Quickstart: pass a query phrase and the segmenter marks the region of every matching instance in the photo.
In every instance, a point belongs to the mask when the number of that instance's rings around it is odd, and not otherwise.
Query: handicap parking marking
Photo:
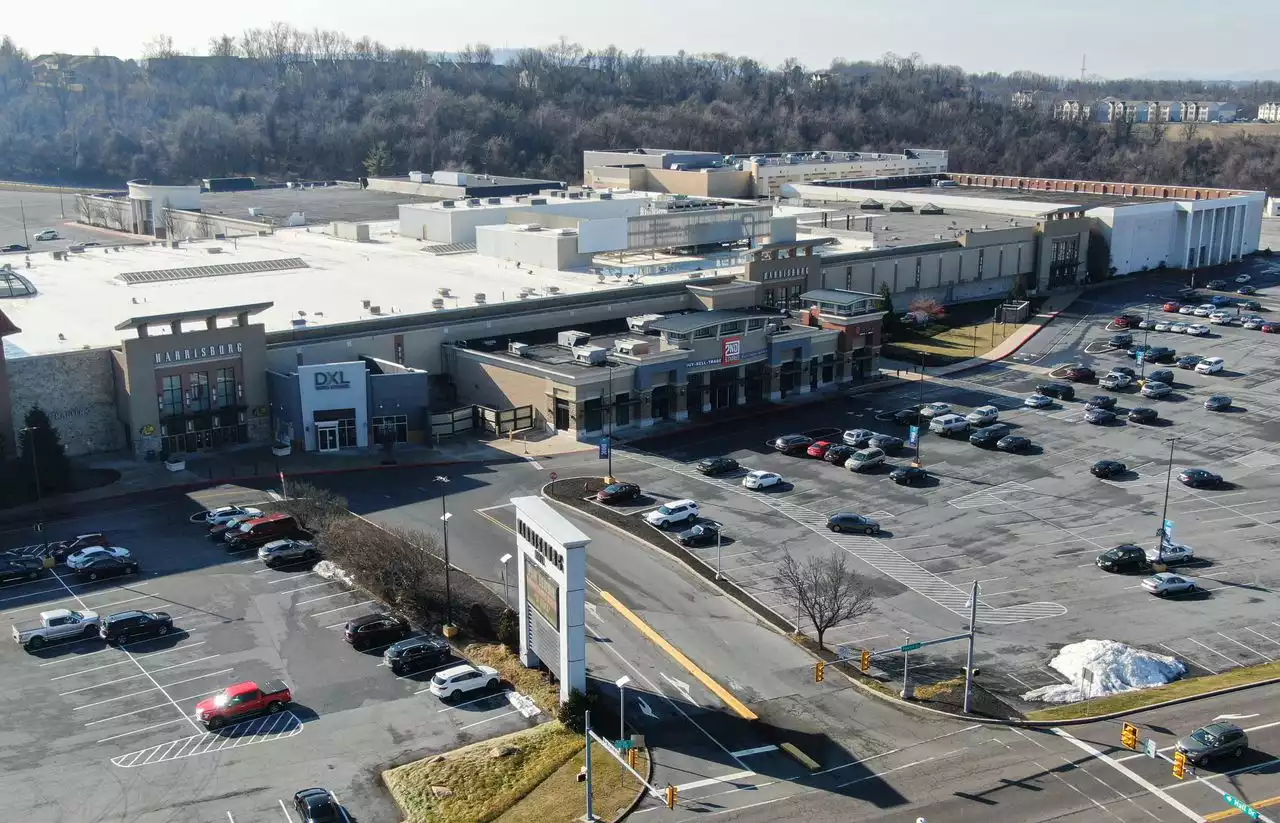
[[[303,723],[291,710],[275,714],[271,714],[223,728],[216,732],[206,732],[162,743],[122,755],[110,758],[111,764],[123,768],[133,768],[218,752],[228,749],[292,737],[302,733]]]

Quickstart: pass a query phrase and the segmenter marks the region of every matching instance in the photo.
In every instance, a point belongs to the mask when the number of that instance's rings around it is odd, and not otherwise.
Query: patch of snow
[[[336,580],[350,587],[354,587],[355,583],[354,579],[350,574],[340,567],[328,560],[321,560],[314,567],[314,572],[325,579]]]
[[[1113,640],[1089,640],[1065,645],[1048,665],[1068,679],[1071,683],[1050,685],[1032,690],[1022,695],[1024,700],[1063,703],[1163,685],[1178,679],[1188,671],[1186,665],[1175,658],[1133,648]],[[1085,682],[1083,672],[1087,667],[1093,676],[1092,682]]]

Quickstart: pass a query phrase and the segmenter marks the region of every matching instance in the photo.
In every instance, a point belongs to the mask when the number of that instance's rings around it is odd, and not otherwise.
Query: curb
[[[648,791],[648,786],[642,786],[629,804],[625,807],[612,819],[610,823],[618,823],[630,815],[646,798]],[[655,762],[654,749],[646,747],[646,759],[648,766],[644,779],[646,784],[652,784],[652,780]]]
[[[944,377],[1005,360],[1015,354],[1043,330],[1056,320],[1070,304],[1062,309],[1046,315],[1037,315],[1037,317],[1043,316],[1047,318],[1043,323],[1037,324],[1035,329],[1014,347],[997,358],[976,358],[972,361],[966,361],[950,367],[945,367],[939,372],[935,372],[936,376]]]

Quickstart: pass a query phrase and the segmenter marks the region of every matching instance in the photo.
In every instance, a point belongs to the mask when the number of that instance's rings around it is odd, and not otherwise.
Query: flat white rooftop
[[[123,247],[120,252],[93,247],[60,263],[47,253],[31,255],[32,267],[15,269],[38,289],[34,296],[0,300],[0,309],[23,331],[3,339],[6,359],[118,345],[127,332],[115,331],[115,325],[131,317],[256,302],[272,302],[275,306],[253,317],[270,331],[286,330],[303,318],[309,327],[374,317],[362,301],[380,307],[382,315],[431,311],[439,289],[450,289],[444,308],[477,306],[476,293],[483,293],[487,304],[517,301],[520,290],[532,287],[539,295],[628,288],[631,283],[610,277],[602,284],[596,274],[560,272],[468,254],[436,255],[423,252],[423,242],[397,237],[395,221],[371,224],[372,243],[339,240],[316,229],[283,229],[268,237],[183,242],[179,249],[150,246]],[[306,268],[127,284],[120,275],[282,260],[300,257]],[[637,285],[687,279],[687,272],[639,273],[632,279]]]

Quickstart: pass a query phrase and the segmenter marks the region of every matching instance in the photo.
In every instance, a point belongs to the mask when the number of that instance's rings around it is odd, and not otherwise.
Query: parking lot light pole
[[[1159,540],[1157,552],[1157,562],[1161,561],[1163,557],[1163,549],[1168,538],[1165,527],[1167,516],[1175,445],[1178,440],[1175,436],[1168,439],[1170,448],[1167,468],[1166,485],[1161,520],[1157,533]]]
[[[913,465],[916,467],[921,467],[921,442],[923,430],[923,426],[920,425],[923,419],[917,411],[916,422],[917,430],[915,448],[915,456]],[[919,386],[919,397],[918,401],[923,407],[924,395],[925,367],[924,356],[922,352],[921,356]]]
[[[513,556],[511,553],[506,553],[499,559],[502,567],[502,576],[504,592],[504,604],[510,609],[508,565]]]
[[[38,517],[37,524],[41,535],[42,557],[47,544],[47,536],[44,529],[43,504],[43,499],[38,466],[38,449],[34,440],[35,434],[41,427],[24,427],[19,431],[27,436],[27,445],[31,452],[32,458],[33,478],[35,487]]]
[[[452,608],[448,530],[448,523],[450,515],[447,509],[447,484],[450,482],[448,476],[438,475],[433,479],[440,484],[441,492],[442,513],[441,518],[442,524],[446,603],[445,608],[444,623],[445,627],[452,627]]]
[[[606,482],[611,484],[615,482],[612,470],[612,463],[613,445],[612,438],[614,427],[614,412],[615,398],[613,387],[613,365],[608,365],[608,403],[605,411],[608,417],[608,432],[606,436],[608,461]]]
[[[722,538],[722,532],[719,524],[717,524],[716,553],[716,567],[715,578],[717,581],[721,579],[721,560]]]
[[[963,709],[964,714],[969,714],[971,710],[971,701],[974,661],[977,610],[978,606],[979,585],[976,579],[972,585],[969,605],[970,609],[970,618]]]
[[[620,704],[619,708],[620,720],[620,726],[619,741],[626,740],[625,721],[625,686],[631,682],[631,677],[624,675],[614,682],[619,690],[619,696]]]

